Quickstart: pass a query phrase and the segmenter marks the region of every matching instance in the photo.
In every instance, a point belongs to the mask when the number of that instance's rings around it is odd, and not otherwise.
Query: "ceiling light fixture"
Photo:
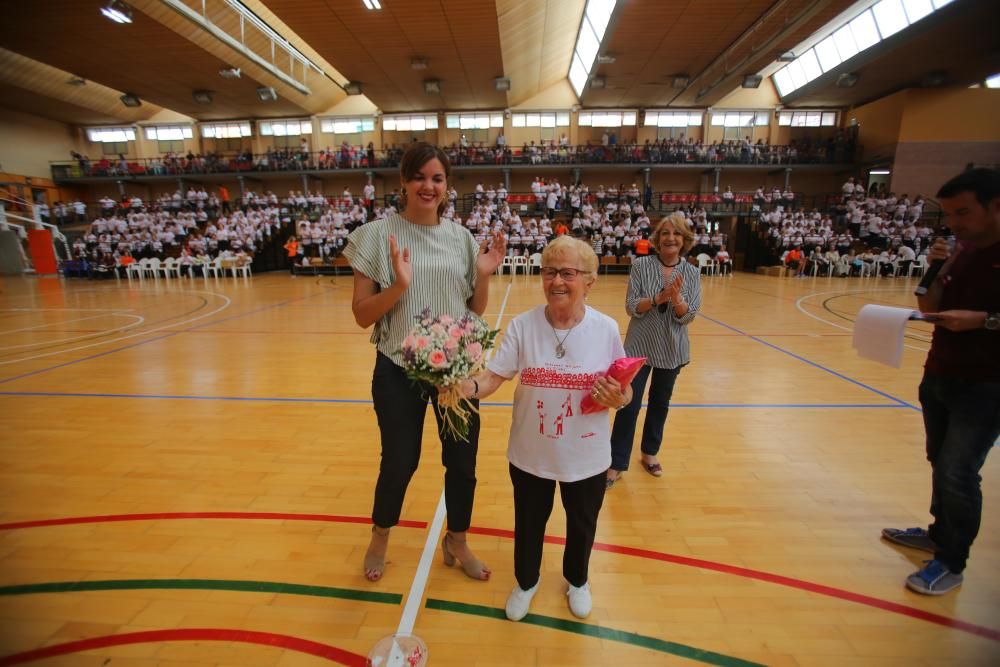
[[[511,86],[510,78],[504,77],[496,77],[495,80],[495,89],[498,91],[509,91]]]
[[[221,68],[219,71],[220,76],[224,78],[231,79],[237,79],[241,77],[241,72],[240,68],[234,67],[229,67],[227,68]]]
[[[689,85],[690,79],[689,75],[685,74],[675,74],[672,78],[672,87],[677,89],[681,89],[685,88]]]
[[[605,77],[600,76],[596,76],[591,78],[590,85],[592,89],[604,89],[606,86],[606,81]]]
[[[741,86],[743,88],[750,88],[754,89],[759,88],[762,81],[762,76],[758,74],[749,74],[744,76]]]
[[[346,94],[351,95],[362,95],[362,87],[360,82],[354,81],[348,81],[343,87]]]
[[[835,84],[837,87],[846,88],[854,87],[860,77],[854,73],[845,72],[840,74]]]
[[[124,24],[132,23],[132,8],[124,2],[120,0],[109,0],[109,4],[101,9],[101,13],[107,18],[117,23]]]
[[[128,93],[124,93],[120,98],[121,102],[128,107],[137,107],[141,106],[141,102],[140,98],[136,95]]]
[[[370,10],[381,10],[381,5],[379,0],[363,0],[365,7]]]
[[[202,90],[197,90],[192,93],[193,100],[198,104],[204,105],[208,105],[212,103],[213,99],[210,91]]]
[[[277,95],[276,90],[272,87],[258,87],[256,91],[258,98],[263,102],[265,102],[277,100]]]
[[[428,61],[426,58],[416,57],[411,59],[410,64],[411,68],[415,70],[424,70],[428,68]]]
[[[614,64],[616,61],[616,57],[612,55],[599,55],[597,59],[597,64]]]
[[[423,82],[423,85],[425,94],[436,94],[440,93],[440,81],[436,79],[428,79]]]
[[[66,80],[66,84],[76,87],[82,86],[86,85],[86,80],[80,77],[73,75]]]

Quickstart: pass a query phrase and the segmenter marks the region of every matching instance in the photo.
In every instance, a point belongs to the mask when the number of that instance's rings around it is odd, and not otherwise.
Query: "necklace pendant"
[[[555,349],[555,354],[558,359],[562,359],[565,355],[565,349],[562,344],[558,344]]]

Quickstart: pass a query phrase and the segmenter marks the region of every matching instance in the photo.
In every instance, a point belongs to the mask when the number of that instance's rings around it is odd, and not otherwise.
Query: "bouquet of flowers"
[[[459,383],[481,371],[485,366],[487,350],[491,349],[499,330],[491,330],[485,322],[473,313],[468,313],[458,320],[448,315],[433,316],[428,307],[416,318],[416,324],[402,344],[404,370],[410,379],[430,383],[438,388],[437,408],[443,420],[445,431],[462,440],[468,440],[469,418],[478,409],[459,391]]]

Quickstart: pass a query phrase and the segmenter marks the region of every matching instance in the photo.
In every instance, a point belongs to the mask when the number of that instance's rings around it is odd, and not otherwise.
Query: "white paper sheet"
[[[858,352],[859,356],[898,368],[901,363],[903,347],[903,339],[907,321],[919,312],[909,309],[869,304],[863,307],[856,318],[853,335],[853,346]]]

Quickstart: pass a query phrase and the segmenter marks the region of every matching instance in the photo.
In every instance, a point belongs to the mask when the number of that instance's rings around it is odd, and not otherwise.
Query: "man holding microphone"
[[[953,251],[944,239],[936,239],[927,256],[932,266],[917,292],[919,308],[936,325],[919,392],[925,426],[927,457],[932,466],[931,522],[930,528],[884,529],[881,536],[894,543],[933,553],[933,559],[906,579],[907,588],[924,595],[942,595],[961,585],[970,548],[979,530],[982,510],[981,469],[1000,432],[1000,170],[975,167],[950,180],[936,193],[947,224],[958,241]]]

